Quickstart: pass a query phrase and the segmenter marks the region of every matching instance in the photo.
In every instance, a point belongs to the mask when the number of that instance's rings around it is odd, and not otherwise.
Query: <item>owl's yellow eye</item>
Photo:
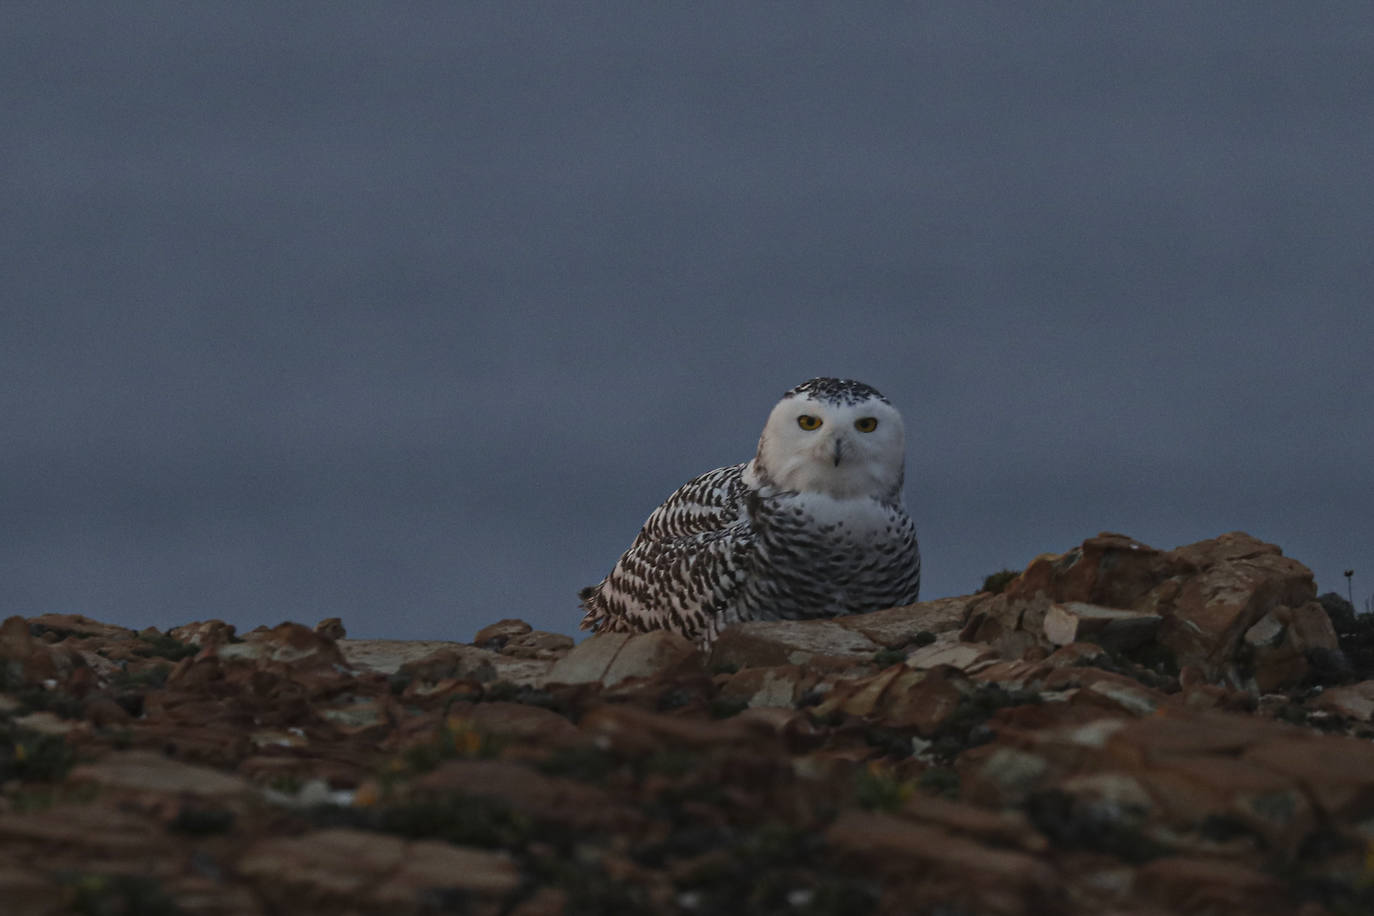
[[[800,415],[797,419],[798,425],[804,430],[810,431],[817,429],[823,424],[820,418],[810,415]]]
[[[856,420],[854,424],[855,428],[861,432],[867,433],[875,430],[878,424],[876,418],[870,417],[865,417]]]

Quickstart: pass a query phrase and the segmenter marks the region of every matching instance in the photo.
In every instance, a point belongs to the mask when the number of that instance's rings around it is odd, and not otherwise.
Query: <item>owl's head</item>
[[[856,381],[816,377],[787,392],[772,411],[765,425],[751,469],[759,483],[787,490],[824,493],[837,498],[875,497],[892,503],[900,500],[904,471],[904,429],[900,414],[876,389]]]

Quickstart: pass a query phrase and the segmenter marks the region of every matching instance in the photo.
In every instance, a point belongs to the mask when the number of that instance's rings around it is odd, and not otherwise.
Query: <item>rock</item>
[[[521,619],[507,618],[479,629],[474,637],[473,644],[481,648],[499,650],[512,638],[531,632],[532,626]]]
[[[878,647],[902,647],[910,644],[922,633],[938,634],[961,629],[973,607],[982,602],[982,597],[974,595],[939,599],[867,613],[835,618],[837,624],[861,634]]]
[[[66,735],[78,727],[77,723],[63,719],[48,711],[32,713],[24,716],[15,717],[13,721],[20,728],[46,735]]]
[[[1340,678],[1350,667],[1342,664],[1338,639],[1325,611],[1315,600],[1311,571],[1276,548],[1239,531],[1163,553],[1122,535],[1103,534],[1062,555],[1039,556],[1003,593],[971,606],[961,640],[988,644],[1004,658],[1024,658],[1026,653],[1081,641],[1095,642],[1117,653],[1149,649],[1154,657],[1169,653],[1173,664],[1198,667],[1208,680],[1263,691],[1296,684],[1320,671],[1323,676]]]
[[[959,766],[961,794],[973,802],[1002,808],[1022,804],[1033,792],[1043,789],[1055,774],[1050,762],[1038,754],[1012,747],[991,745],[976,747],[960,756]]]
[[[330,636],[299,624],[284,623],[270,629],[261,626],[245,635],[241,642],[222,644],[215,649],[220,660],[260,660],[284,663],[298,669],[308,667],[343,668],[347,662]]]
[[[1076,602],[1052,604],[1046,613],[1043,623],[1045,637],[1055,646],[1064,646],[1080,641],[1091,642],[1104,648],[1119,651],[1129,651],[1150,642],[1158,629],[1161,619],[1160,615]]]
[[[1292,902],[1279,881],[1263,873],[1230,863],[1180,857],[1158,859],[1142,867],[1136,876],[1135,889],[1140,896],[1172,913],[1243,913],[1258,916],[1285,916],[1295,912]]]
[[[621,649],[631,640],[633,634],[621,632],[607,632],[592,635],[555,663],[548,673],[547,682],[559,684],[584,684],[601,682]]]
[[[7,619],[0,626],[0,674],[8,673],[10,677],[31,685],[40,685],[46,680],[55,679],[60,673],[51,648],[33,640],[28,622],[23,618],[15,616]]]
[[[892,727],[913,729],[924,737],[934,736],[945,722],[959,709],[961,701],[974,691],[974,685],[957,669],[946,666],[925,670],[914,670],[901,665],[896,665],[872,677],[837,682],[816,708],[816,714],[825,715],[838,711],[852,715],[879,720]]]
[[[346,637],[346,630],[340,618],[336,617],[333,617],[324,619],[317,623],[314,628],[315,632],[332,640],[336,641]]]
[[[1038,556],[1018,578],[1009,583],[1002,595],[1010,601],[1027,600],[1041,596],[1058,603],[1078,602],[1114,608],[1136,608],[1154,588],[1166,580],[1189,570],[1187,557],[1169,555],[1124,535],[1104,532],[1064,554]]]
[[[678,634],[663,629],[642,633],[612,633],[596,634],[584,641],[556,662],[548,672],[547,684],[582,684],[595,683],[609,687],[631,678],[642,678],[669,674],[699,667],[699,658],[694,644]]]
[[[1241,751],[1241,758],[1295,781],[1327,816],[1346,823],[1362,821],[1374,814],[1374,745],[1367,741],[1337,736],[1317,735],[1296,731],[1280,736],[1276,734],[1267,740],[1251,742]]]
[[[176,626],[168,631],[168,636],[186,644],[200,646],[216,646],[232,642],[235,638],[236,628],[217,619]]]
[[[152,752],[132,750],[113,753],[98,761],[74,767],[69,778],[74,783],[90,783],[104,788],[151,792],[168,792],[220,798],[248,796],[254,792],[243,780],[208,767],[191,765]]]
[[[682,671],[700,668],[700,659],[695,644],[678,634],[665,630],[657,630],[632,636],[618,651],[600,680],[603,686],[609,687],[631,678],[646,678],[662,675],[666,676]]]
[[[959,637],[964,642],[987,644],[1001,658],[1011,659],[1024,658],[1028,652],[1053,648],[1044,635],[1044,621],[1053,603],[1042,591],[1029,598],[1004,592],[990,598],[973,609]]]
[[[31,627],[55,632],[63,638],[71,636],[79,638],[96,637],[107,640],[123,640],[132,638],[136,635],[134,631],[127,628],[103,623],[79,614],[64,614],[48,613],[30,618],[28,622]]]
[[[65,910],[62,891],[55,881],[33,871],[4,863],[0,863],[0,899],[4,900],[7,916],[55,916]]]
[[[362,669],[385,674],[393,674],[421,685],[415,692],[428,693],[443,692],[452,684],[447,682],[467,680],[478,683],[507,682],[520,685],[531,685],[542,682],[549,667],[547,662],[509,657],[466,644],[429,641],[345,640],[338,644],[341,651],[351,664]]]
[[[904,665],[914,669],[927,669],[943,666],[951,666],[967,673],[977,672],[982,667],[995,663],[1001,658],[996,651],[983,644],[960,641],[957,637],[944,634],[935,642],[915,650],[908,655]]]
[[[1211,677],[1228,670],[1244,634],[1267,614],[1281,608],[1301,607],[1316,597],[1311,571],[1296,561],[1282,556],[1279,549],[1240,532],[1176,549],[1168,556],[1181,567],[1198,570],[1156,594],[1156,603],[1164,617],[1158,640],[1174,652],[1180,664],[1197,664]],[[1332,632],[1330,645],[1337,646]]]
[[[750,707],[793,707],[806,691],[812,688],[818,679],[815,675],[809,675],[801,666],[786,665],[780,666],[746,668],[729,676],[719,689],[722,697],[740,701]]]
[[[542,821],[558,823],[580,830],[629,829],[640,823],[641,817],[636,811],[620,803],[605,790],[585,782],[549,776],[529,768],[492,760],[455,760],[446,762],[416,780],[413,787],[420,793],[458,793],[463,796],[497,798],[517,811]]]
[[[827,842],[840,857],[889,863],[891,880],[910,882],[921,888],[919,899],[940,899],[972,907],[973,911],[1015,914],[1053,911],[1059,895],[1058,877],[1051,866],[1024,852],[992,848],[932,826],[914,823],[889,815],[844,811],[825,833]]]
[[[564,656],[574,647],[575,643],[572,638],[563,634],[535,630],[522,634],[512,636],[499,650],[502,654],[514,657],[547,660],[555,660]]]
[[[513,737],[536,740],[553,748],[585,743],[585,735],[568,719],[548,709],[517,703],[496,701],[471,704],[464,710],[450,708],[450,715],[459,715],[482,732],[503,737]]]
[[[842,664],[869,658],[881,647],[863,634],[832,619],[804,621],[754,621],[727,627],[719,636],[713,645],[709,661],[710,667],[735,666],[741,668],[798,664],[815,664],[823,658]]]
[[[937,825],[956,834],[985,840],[1004,847],[1013,846],[1032,852],[1044,852],[1049,845],[1045,837],[1034,828],[1023,812],[1016,810],[991,811],[971,804],[922,795],[909,798],[901,808],[902,816]]]
[[[506,854],[424,840],[409,842],[382,834],[349,829],[327,829],[292,837],[261,839],[238,860],[237,868],[273,906],[294,913],[323,904],[355,911],[417,914],[429,911],[436,891],[463,892],[500,900],[519,886],[519,870]]]
[[[1269,848],[1290,862],[1296,857],[1302,844],[1317,826],[1317,815],[1301,787],[1284,775],[1246,760],[1214,755],[1176,755],[1161,759],[1135,774],[1154,799],[1160,799],[1158,809],[1165,822],[1181,830],[1194,829],[1210,820],[1242,825],[1262,837]]]
[[[1364,722],[1368,722],[1374,719],[1374,680],[1366,680],[1352,685],[1327,688],[1309,703],[1311,708],[1323,710]]]

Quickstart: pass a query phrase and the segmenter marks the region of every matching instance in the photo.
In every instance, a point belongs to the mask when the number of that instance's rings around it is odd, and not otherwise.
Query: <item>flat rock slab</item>
[[[336,643],[345,660],[355,668],[389,675],[397,673],[404,666],[429,659],[437,653],[446,652],[456,656],[456,666],[451,676],[471,677],[482,682],[506,681],[518,685],[534,685],[543,681],[550,665],[549,661],[513,657],[462,643],[444,641],[370,640],[343,639]]]
[[[843,625],[833,618],[808,621],[756,621],[734,625],[725,629],[716,640],[710,658],[711,666],[734,665],[742,668],[762,666],[802,665],[819,658],[836,657],[852,660],[868,659],[882,647],[863,634]]]
[[[151,792],[180,793],[219,798],[254,795],[257,791],[242,779],[210,768],[181,762],[151,751],[131,750],[112,753],[98,761],[73,768],[69,778],[73,782],[86,782],[108,788]]]
[[[555,663],[548,672],[547,683],[575,684],[599,683],[606,674],[619,651],[631,638],[632,634],[619,632],[597,633],[576,646],[566,655]]]
[[[552,665],[543,682],[551,684],[584,684],[597,683],[608,687],[632,678],[654,677],[685,666],[695,666],[700,662],[695,644],[678,634],[665,630],[654,630],[644,633],[599,633],[585,640]]]
[[[986,599],[985,594],[945,598],[834,619],[839,625],[861,634],[879,647],[895,647],[907,645],[921,632],[937,634],[962,629],[972,607]]]
[[[1078,642],[1091,642],[1107,649],[1128,651],[1150,642],[1159,628],[1162,616],[1151,613],[1113,608],[1081,602],[1053,603],[1046,613],[1043,623],[1045,637],[1054,645],[1063,646]]]
[[[238,871],[254,882],[265,896],[288,911],[295,902],[337,900],[342,912],[372,911],[380,907],[396,913],[430,911],[425,905],[436,890],[458,890],[485,896],[501,896],[514,890],[521,880],[518,868],[507,854],[425,840],[407,842],[394,836],[353,829],[318,830],[299,837],[267,839],[256,844],[239,860]]]

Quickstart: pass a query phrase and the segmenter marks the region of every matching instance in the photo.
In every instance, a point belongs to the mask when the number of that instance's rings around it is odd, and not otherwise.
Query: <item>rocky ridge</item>
[[[217,620],[139,633],[70,614],[8,619],[0,627],[0,893],[5,914],[506,914],[512,916],[603,913],[989,914],[1374,913],[1374,626],[1334,595],[1317,596],[1311,572],[1273,546],[1237,532],[1165,552],[1112,533],[1034,561],[1003,589],[834,620],[742,624],[724,632],[707,658],[669,632],[597,635],[581,643],[507,619],[482,629],[471,644],[347,640],[338,620],[237,633]]]

